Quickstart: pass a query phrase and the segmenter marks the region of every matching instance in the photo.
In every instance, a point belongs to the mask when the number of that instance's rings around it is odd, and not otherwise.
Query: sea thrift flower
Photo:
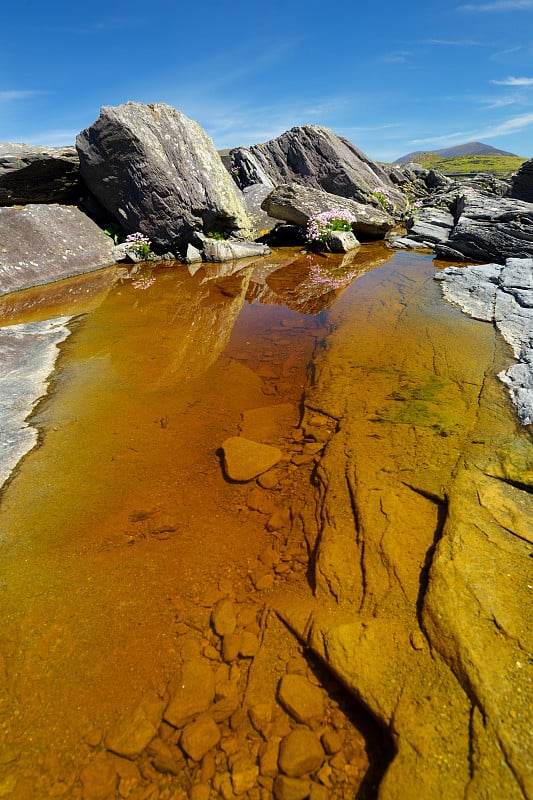
[[[129,234],[126,238],[126,250],[139,258],[146,260],[150,258],[152,252],[150,248],[151,242],[148,237],[147,237],[140,232],[135,232],[137,233]]]
[[[312,243],[320,242],[325,243],[329,237],[332,231],[352,231],[352,223],[356,222],[356,217],[349,211],[341,209],[334,209],[329,211],[323,212],[310,217],[307,224],[306,235],[308,241]]]

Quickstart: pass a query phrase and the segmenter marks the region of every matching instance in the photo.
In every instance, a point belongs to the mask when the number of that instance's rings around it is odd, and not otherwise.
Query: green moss
[[[459,422],[457,418],[461,407],[458,403],[456,388],[451,382],[441,379],[433,376],[410,376],[403,381],[401,386],[390,394],[390,398],[393,402],[377,410],[377,420],[394,424],[402,424],[433,429],[443,436],[448,436],[453,432]]]

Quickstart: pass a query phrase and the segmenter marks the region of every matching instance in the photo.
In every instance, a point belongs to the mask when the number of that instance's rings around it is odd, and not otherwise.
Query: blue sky
[[[432,150],[477,139],[528,158],[533,156],[533,0],[411,0],[407,3],[389,0],[329,4],[323,0],[272,0],[268,3],[155,0],[91,0],[87,4],[54,0],[12,0],[3,11],[4,32],[0,52],[0,141],[55,145],[74,144],[76,134],[97,119],[100,107],[132,101],[168,103],[202,124],[219,148],[263,142],[296,125],[321,124],[350,139],[373,159],[391,161],[412,150]]]

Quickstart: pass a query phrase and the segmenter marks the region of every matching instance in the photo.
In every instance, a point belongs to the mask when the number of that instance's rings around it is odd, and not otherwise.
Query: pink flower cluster
[[[140,232],[129,234],[126,238],[126,242],[129,244],[144,244],[150,246],[151,242],[147,237]]]
[[[352,223],[356,222],[356,217],[349,211],[341,209],[333,209],[333,210],[322,212],[309,218],[307,225],[306,236],[309,242],[326,242],[332,231],[339,230],[350,231]]]

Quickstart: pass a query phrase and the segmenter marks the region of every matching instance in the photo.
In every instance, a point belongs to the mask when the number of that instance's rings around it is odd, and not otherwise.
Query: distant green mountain
[[[489,145],[479,142],[469,142],[464,144],[438,150],[426,151],[415,151],[407,154],[397,159],[394,163],[399,164],[404,164],[413,161],[421,163],[420,156],[431,156],[442,159],[454,158],[464,156],[504,156],[516,158],[521,158],[514,154],[506,151],[500,150]],[[521,159],[522,162],[527,159]]]
[[[467,175],[483,173],[495,173],[499,174],[516,172],[526,160],[517,156],[497,155],[470,155],[444,158],[429,154],[423,154],[413,159],[428,169],[433,169],[445,175]]]

